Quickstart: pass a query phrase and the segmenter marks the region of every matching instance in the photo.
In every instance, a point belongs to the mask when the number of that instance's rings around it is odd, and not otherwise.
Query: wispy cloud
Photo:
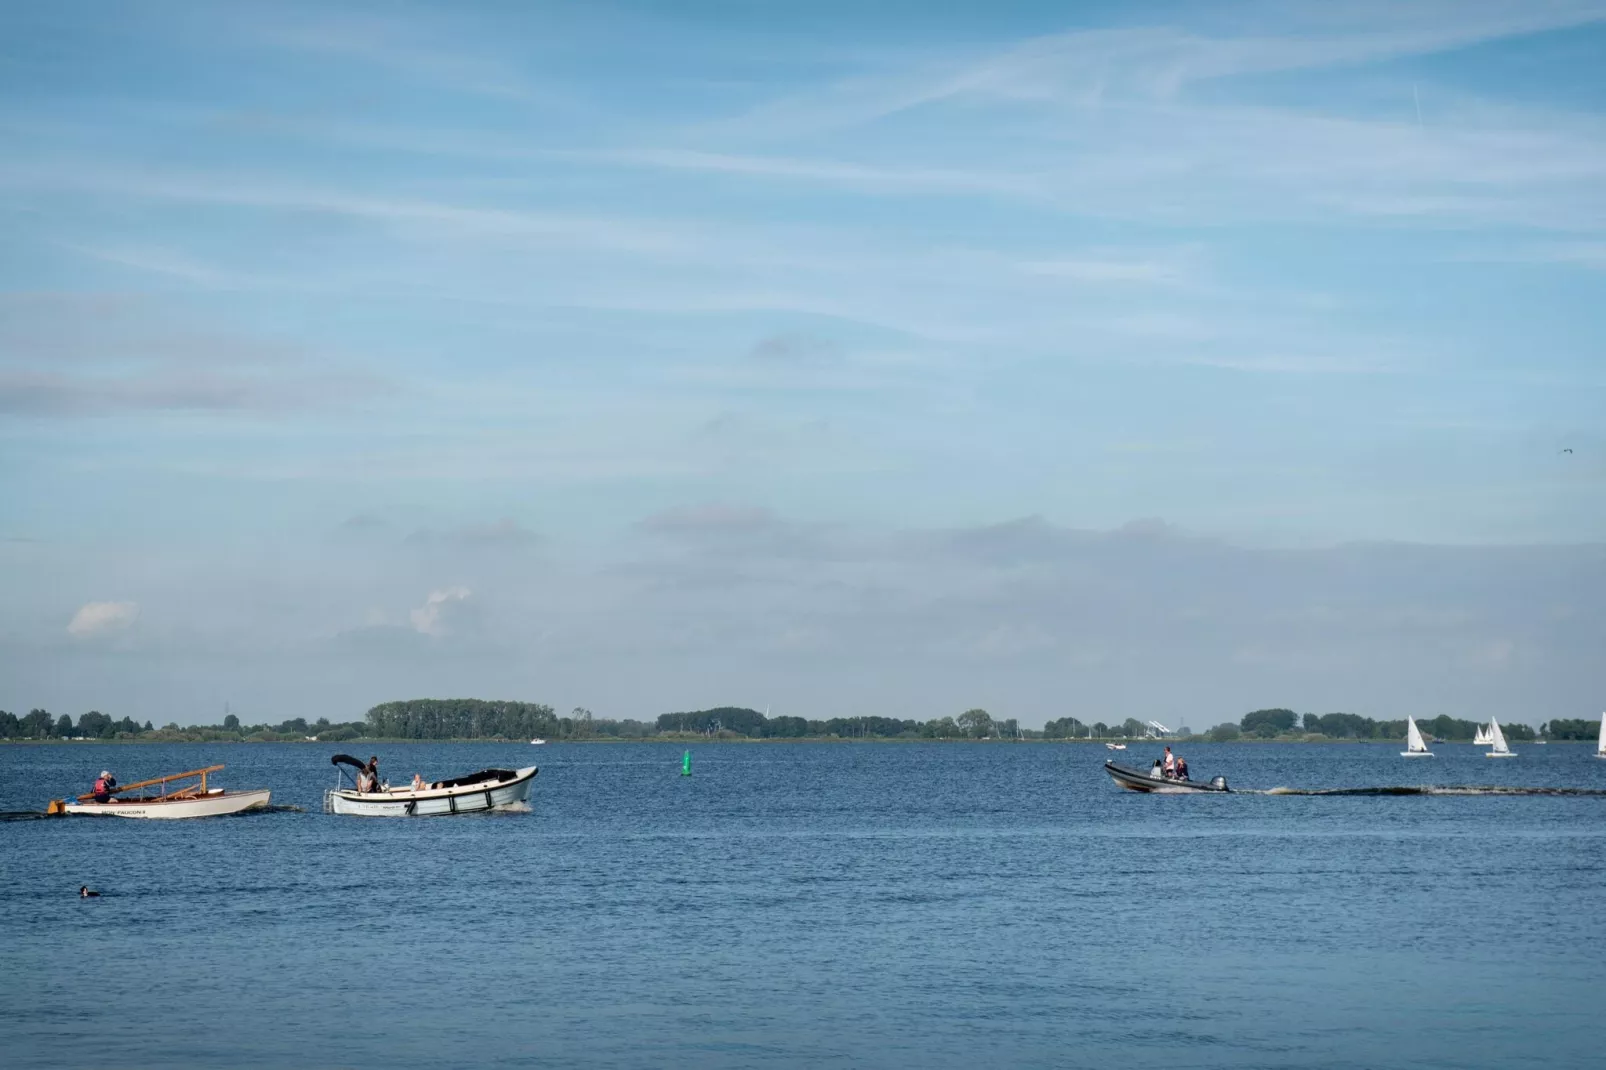
[[[137,621],[139,614],[139,604],[129,601],[115,602],[90,602],[79,608],[67,626],[67,632],[75,638],[84,639],[126,631]]]

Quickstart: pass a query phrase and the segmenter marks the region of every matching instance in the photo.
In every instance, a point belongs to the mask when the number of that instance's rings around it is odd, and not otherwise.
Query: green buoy
[[[691,758],[689,750],[684,752],[681,776],[691,776]]]

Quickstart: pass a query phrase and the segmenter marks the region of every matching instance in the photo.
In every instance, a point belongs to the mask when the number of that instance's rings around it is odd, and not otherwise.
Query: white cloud
[[[418,633],[438,637],[447,633],[451,606],[465,602],[473,593],[465,586],[454,586],[431,592],[423,606],[411,611],[409,615],[413,627]]]
[[[89,602],[80,608],[67,626],[67,631],[75,637],[84,638],[114,633],[126,630],[134,624],[138,617],[140,607],[134,602]]]

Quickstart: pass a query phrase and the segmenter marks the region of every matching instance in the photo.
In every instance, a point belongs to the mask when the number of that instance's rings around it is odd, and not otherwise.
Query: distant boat
[[[1598,758],[1606,759],[1606,712],[1603,712],[1596,756]]]
[[[1107,749],[1114,751],[1124,751],[1128,748],[1125,743],[1120,744],[1107,742],[1105,745]],[[1606,723],[1606,716],[1603,716],[1603,723]]]
[[[546,745],[546,740],[539,738],[535,738],[530,741],[531,745]]]
[[[1408,715],[1407,722],[1407,750],[1401,752],[1401,756],[1410,758],[1419,757],[1433,757],[1434,755],[1429,751],[1420,731],[1413,717]]]
[[[1486,757],[1495,758],[1514,757],[1515,755],[1509,748],[1496,718],[1491,718],[1490,727],[1490,741],[1492,749],[1487,753]]]
[[[1473,745],[1478,746],[1485,746],[1490,745],[1492,741],[1487,726],[1481,725],[1476,729]]]

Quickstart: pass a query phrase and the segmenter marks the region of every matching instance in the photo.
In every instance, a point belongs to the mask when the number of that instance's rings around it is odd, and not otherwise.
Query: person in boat
[[[1185,781],[1189,780],[1188,769],[1187,764],[1185,759],[1179,755],[1176,757],[1174,765],[1174,778],[1180,781]]]
[[[81,886],[79,894],[81,898],[98,897],[102,896],[100,892],[88,889],[87,886]]]
[[[416,771],[412,778],[411,787],[411,791],[419,791],[426,790],[431,786]]]
[[[117,787],[116,779],[109,771],[103,770],[92,786],[93,799],[98,803],[108,803]]]
[[[1154,761],[1149,774],[1152,779],[1163,779],[1164,773],[1161,760],[1157,758]]]
[[[1162,769],[1164,778],[1169,779],[1175,778],[1176,772],[1176,761],[1168,744],[1165,748]]]

